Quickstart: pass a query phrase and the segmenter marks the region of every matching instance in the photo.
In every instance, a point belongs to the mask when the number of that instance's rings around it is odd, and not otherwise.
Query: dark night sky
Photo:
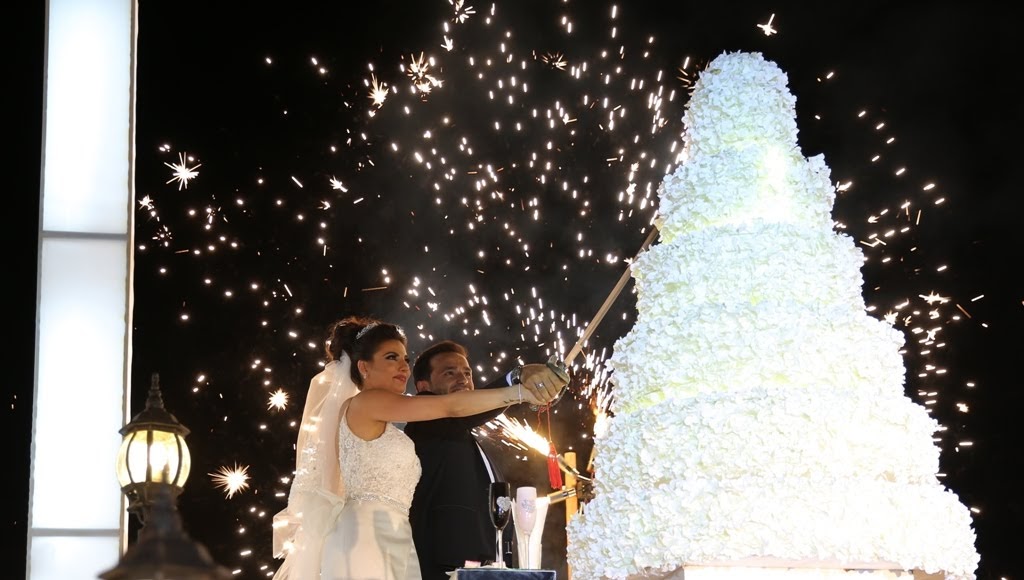
[[[159,371],[168,407],[189,429],[195,469],[179,505],[188,530],[223,564],[252,579],[269,554],[269,515],[281,508],[276,479],[291,468],[289,420],[301,414],[301,396],[319,353],[310,348],[330,319],[359,312],[395,320],[410,330],[412,353],[426,344],[419,331],[457,338],[469,328],[471,353],[489,379],[514,356],[539,359],[557,329],[571,347],[574,337],[565,324],[526,323],[511,303],[585,320],[595,313],[642,239],[650,208],[616,220],[625,169],[605,159],[635,132],[643,133],[643,99],[613,83],[607,93],[633,107],[617,134],[598,130],[598,115],[573,101],[600,85],[535,65],[529,102],[545,107],[559,98],[577,114],[577,134],[488,130],[495,117],[508,126],[518,108],[487,100],[465,65],[465,55],[494,56],[499,32],[516,31],[506,44],[518,59],[555,51],[605,71],[598,49],[627,46],[625,79],[664,70],[663,84],[681,95],[662,108],[669,128],[643,141],[659,154],[681,125],[685,90],[674,75],[686,55],[704,63],[723,51],[759,51],[787,71],[797,103],[801,147],[806,155],[823,153],[836,181],[854,180],[835,208],[855,236],[886,228],[867,224],[864,217],[905,198],[918,200],[923,183],[935,182],[948,201],[938,209],[923,203],[925,220],[883,251],[866,249],[865,297],[883,306],[935,290],[952,300],[942,311],[944,345],[932,360],[949,372],[920,379],[908,371],[908,393],[939,391],[933,414],[949,429],[942,441],[945,481],[970,506],[978,507],[979,578],[1017,577],[1024,569],[1017,547],[1024,511],[1013,474],[1021,468],[1018,423],[1021,383],[1015,372],[1024,326],[1024,289],[1016,280],[1022,259],[1021,196],[1011,183],[1021,153],[1019,99],[1009,89],[1020,81],[1016,26],[989,3],[930,2],[926,8],[883,2],[782,4],[633,1],[619,5],[617,40],[608,41],[610,3],[519,0],[498,3],[497,27],[481,27],[490,4],[473,4],[478,12],[452,30],[457,49],[449,57],[439,45],[449,2],[306,2],[284,9],[282,3],[143,0],[140,4],[136,196],[152,196],[155,213],[136,211],[137,252],[132,376],[139,394]],[[447,83],[423,101],[406,95],[388,97],[377,118],[367,119],[367,63],[373,61],[378,79],[404,88],[408,83],[396,66],[421,51],[449,60],[439,74]],[[25,473],[27,469],[33,321],[18,319],[15,355],[19,372],[8,413]],[[422,131],[443,113],[454,119],[453,130],[437,129],[432,142],[460,173],[444,186],[440,205],[430,190],[443,169],[425,170],[409,153],[425,147]],[[453,144],[461,134],[472,138],[476,163],[497,162],[505,205],[472,190],[467,158]],[[587,417],[564,402],[551,430],[560,449],[590,450],[581,436]],[[551,183],[569,180],[592,202],[587,211],[519,163],[535,145],[540,157],[555,159]],[[628,328],[633,303],[623,295],[595,338],[596,347],[608,349]],[[236,464],[249,466],[250,488],[228,500],[205,474]],[[24,121],[41,117],[40,54],[25,66]],[[179,152],[192,153],[203,166],[187,190],[166,182]],[[545,481],[537,454],[504,466],[520,481]],[[17,537],[24,537],[27,482],[19,476],[20,496],[9,519]],[[28,122],[23,166],[38,166],[39,137]],[[287,412],[267,410],[268,394],[280,387],[293,395]],[[29,171],[17,193],[35,206],[39,172]],[[620,258],[614,264],[574,257],[578,245]],[[438,293],[431,298],[406,294],[414,275]],[[578,31],[568,40],[557,26],[560,14],[570,14]],[[777,35],[766,37],[757,27],[774,12]],[[532,245],[524,253],[502,225],[507,223]],[[26,250],[14,271],[33,271],[34,251]],[[35,228],[26,227],[14,240],[28,249]],[[211,220],[188,217],[187,210],[214,208]],[[31,283],[18,284],[19,300],[34,301]],[[929,358],[911,351],[907,368],[918,369]],[[469,283],[490,300],[486,307],[470,299]],[[42,45],[42,26],[30,27],[32,48]],[[347,193],[329,189],[331,176],[347,184]],[[329,72],[320,76],[309,61],[314,55]],[[948,322],[961,304],[971,317]],[[552,154],[541,147],[548,137],[560,144]],[[529,202],[544,199],[536,222]],[[637,58],[650,34],[650,58]],[[640,183],[663,172],[640,170]],[[42,23],[42,10],[35,10],[27,22]],[[22,558],[24,545],[14,545],[12,560]],[[835,80],[818,82],[826,71],[836,71]],[[970,413],[956,412],[956,402],[967,402]],[[891,169],[908,167],[898,180]],[[493,324],[480,324],[485,309]],[[404,103],[416,114],[399,114]]]

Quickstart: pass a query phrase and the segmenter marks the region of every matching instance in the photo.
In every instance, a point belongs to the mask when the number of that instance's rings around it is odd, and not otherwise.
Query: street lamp
[[[116,567],[102,573],[98,577],[103,580],[227,580],[232,577],[230,571],[216,564],[205,547],[193,541],[184,531],[180,515],[176,508],[170,485],[162,485],[154,490],[148,512],[148,520],[138,534],[137,542],[128,549]]]
[[[117,477],[122,489],[129,501],[128,510],[136,515],[143,524],[157,491],[167,489],[173,499],[181,492],[191,469],[190,454],[184,438],[190,431],[178,422],[176,418],[165,410],[159,384],[159,375],[154,372],[145,408],[119,431],[123,438],[116,464]]]
[[[176,502],[191,469],[190,453],[183,438],[190,432],[165,410],[159,386],[159,376],[154,372],[145,408],[120,430],[123,439],[116,465],[118,480],[129,501],[128,509],[137,515],[143,525],[138,534],[137,541],[129,547],[115,567],[100,574],[101,580],[229,580],[232,575],[227,569],[217,564],[204,546],[195,542],[185,533]]]

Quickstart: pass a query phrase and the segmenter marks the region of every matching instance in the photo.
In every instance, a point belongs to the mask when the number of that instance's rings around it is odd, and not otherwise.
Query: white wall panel
[[[27,578],[35,580],[93,579],[116,564],[125,545],[127,520],[114,469],[120,438],[118,431],[126,421],[130,395],[131,279],[134,137],[135,0],[48,0],[47,5],[42,185],[39,245],[36,363],[29,502]]]
[[[34,447],[36,459],[32,467],[35,496],[49,499],[33,503],[31,526],[42,528],[119,528],[120,489],[113,469],[121,438],[117,431],[123,423],[126,318],[125,289],[127,269],[124,240],[55,238],[43,240],[39,298],[46,307],[39,314],[39,338]]]
[[[133,3],[125,0],[49,0],[46,89],[44,113],[46,117],[43,172],[45,193],[41,218],[43,229],[47,231],[126,233],[129,222],[125,192],[130,189],[132,76],[133,38]]]
[[[31,579],[36,580],[95,580],[99,574],[114,567],[118,560],[118,540],[113,538],[85,537],[42,537],[33,542],[31,553]]]

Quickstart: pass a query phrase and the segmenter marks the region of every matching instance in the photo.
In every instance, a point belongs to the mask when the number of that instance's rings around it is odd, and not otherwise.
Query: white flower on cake
[[[595,437],[595,496],[569,524],[567,552],[574,579],[660,577],[703,564],[798,566],[832,570],[819,577],[845,577],[843,568],[919,569],[957,579],[973,579],[978,562],[970,513],[938,480],[939,451],[932,438],[939,425],[904,393],[903,333],[867,314],[861,293],[863,254],[850,237],[835,231],[831,213],[836,193],[823,157],[804,158],[798,147],[794,96],[788,91],[785,73],[758,54],[732,53],[718,56],[699,77],[684,116],[687,141],[681,165],[660,185],[657,222],[660,241],[630,264],[637,291],[637,321],[616,344],[609,362],[614,390],[613,416]]]

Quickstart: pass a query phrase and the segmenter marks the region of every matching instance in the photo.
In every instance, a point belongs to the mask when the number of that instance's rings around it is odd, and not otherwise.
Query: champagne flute
[[[490,486],[489,499],[490,516],[496,532],[496,557],[495,564],[499,567],[505,567],[504,560],[502,537],[502,531],[507,525],[512,514],[511,488],[509,482],[492,482]]]
[[[531,569],[531,552],[530,537],[536,522],[536,508],[537,492],[535,487],[529,486],[517,487],[516,493],[515,512],[516,527],[524,536],[526,548],[525,552],[526,556],[525,569]]]

